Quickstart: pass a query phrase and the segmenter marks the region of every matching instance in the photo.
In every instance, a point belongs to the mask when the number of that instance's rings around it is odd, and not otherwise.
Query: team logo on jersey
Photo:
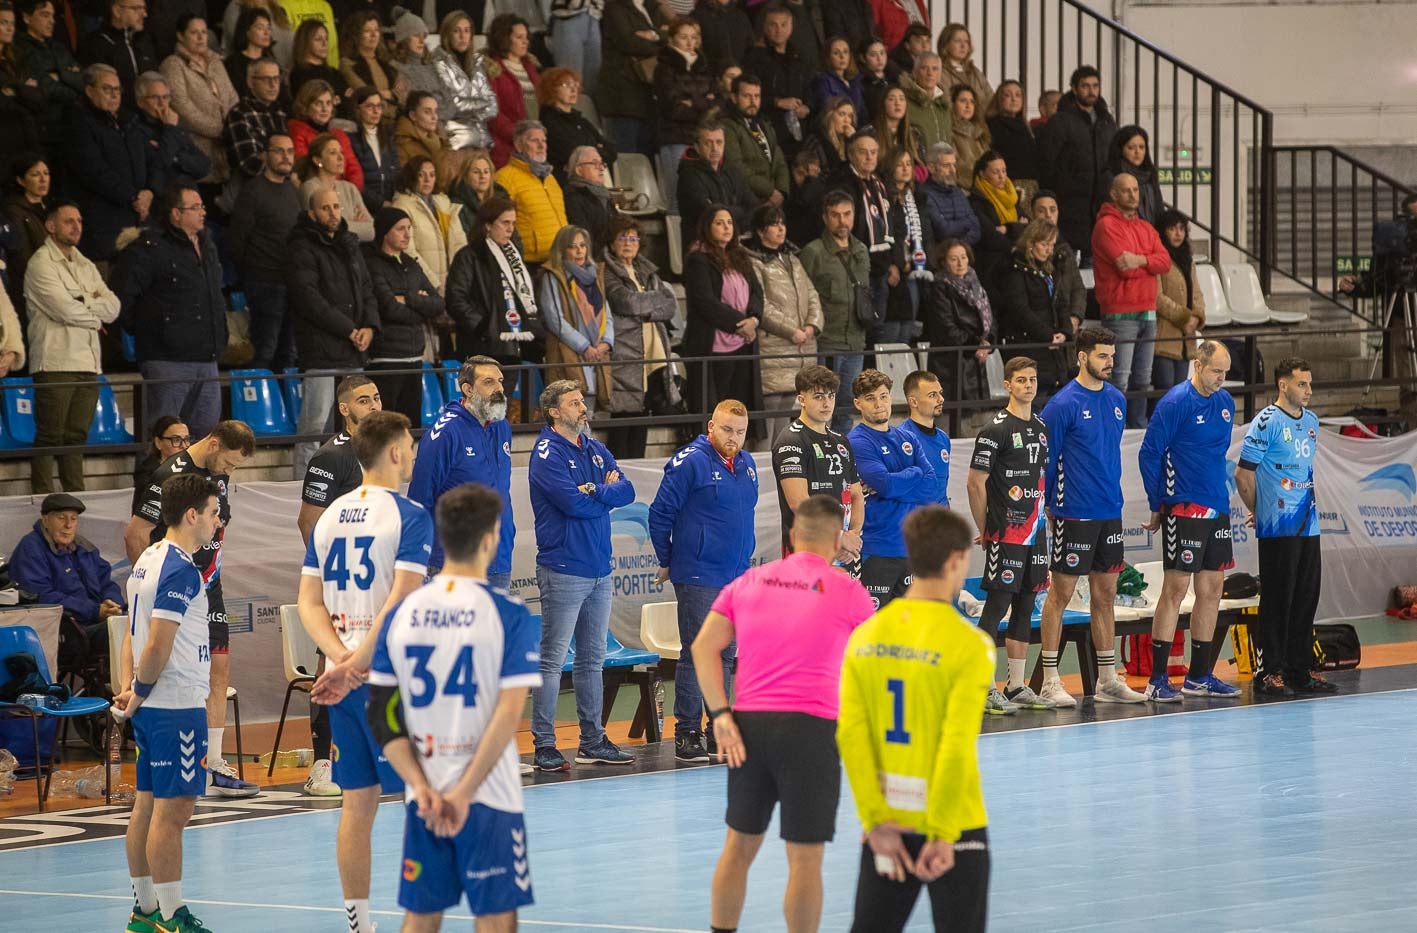
[[[843,444],[837,444],[837,450],[840,456],[845,457],[849,455],[847,447]]]
[[[903,452],[907,455],[913,455],[913,445],[907,441],[902,443],[901,448]]]
[[[510,441],[504,441],[502,448],[505,456],[510,456]]]
[[[1073,568],[1077,567],[1080,561],[1078,554],[1074,553],[1068,553],[1065,558],[1065,562],[1068,567]]]
[[[1023,491],[1021,487],[1016,484],[1009,489],[1008,494],[1009,498],[1016,502],[1021,500],[1023,497]]]
[[[421,862],[411,859],[405,858],[403,861],[402,876],[405,881],[412,882],[418,881],[421,875],[422,869]]]
[[[1283,442],[1288,442],[1292,441],[1292,435],[1290,430],[1287,426],[1282,431]]]
[[[1116,420],[1122,421],[1124,416],[1122,409],[1118,406],[1114,406],[1114,413]]]
[[[747,473],[751,481],[756,484],[757,482],[757,474],[755,469],[751,467],[747,467]]]
[[[598,454],[594,454],[592,457],[592,461],[597,468],[600,469],[604,467],[604,460],[602,456]]]
[[[1188,564],[1192,563],[1194,559],[1194,555],[1193,551],[1189,549],[1184,549],[1181,554],[1181,558],[1182,562]]]
[[[716,482],[721,481],[721,472],[715,469],[712,473],[712,479]]]
[[[1197,414],[1195,418],[1195,422],[1197,425],[1201,425],[1205,424],[1205,418],[1204,414]]]
[[[820,446],[814,441],[812,445],[814,454],[817,459],[821,459],[824,458],[824,454]]]
[[[1316,431],[1312,428],[1308,430],[1308,436],[1312,439],[1316,439]]]
[[[226,497],[228,493],[227,483],[225,479],[218,479],[217,483],[219,490],[220,497]]]
[[[820,577],[810,587],[811,591],[819,593],[824,592],[824,582]]]
[[[941,450],[940,454],[942,462],[948,464],[950,460],[950,450]]]
[[[1082,412],[1082,416],[1083,420],[1092,420],[1092,414],[1090,410],[1084,409]]]
[[[1231,422],[1232,418],[1230,411],[1227,408],[1221,411],[1221,416],[1224,421],[1228,423]],[[1286,430],[1286,436],[1288,433],[1287,428]]]
[[[1012,584],[1015,579],[1015,572],[1011,569],[1004,569],[1000,575],[1000,580],[1005,584]]]
[[[1024,443],[1020,433],[1014,432],[1012,435],[1012,445],[1014,449],[1023,449]]]
[[[475,449],[473,446],[465,446],[465,452],[467,456],[472,457],[476,456]]]

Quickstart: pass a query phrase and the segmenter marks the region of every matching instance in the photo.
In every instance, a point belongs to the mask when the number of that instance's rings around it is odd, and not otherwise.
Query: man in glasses
[[[233,166],[238,167],[246,178],[252,178],[261,174],[265,168],[265,155],[269,138],[274,134],[287,132],[287,114],[279,102],[280,90],[280,67],[274,59],[262,59],[251,64],[247,71],[248,91],[225,117],[225,137]]]
[[[179,117],[171,105],[171,91],[167,81],[160,72],[149,70],[138,75],[132,92],[136,97],[137,125],[147,142],[149,183],[153,190],[161,191],[173,184],[195,185],[210,172],[211,160],[196,144],[188,130],[178,125]],[[129,93],[129,85],[125,83],[125,95]]]
[[[93,64],[84,70],[84,99],[72,112],[63,152],[66,187],[83,214],[84,228],[81,247],[85,255],[96,262],[111,260],[117,252],[116,236],[125,228],[147,224],[156,193],[148,177],[145,142],[134,118],[121,109],[123,89],[117,70],[107,64]]]
[[[79,43],[78,58],[84,65],[103,63],[115,68],[124,89],[123,105],[131,109],[135,103],[135,79],[140,73],[156,70],[160,61],[151,37],[143,28],[147,15],[146,0],[108,0],[107,6],[108,20]]]
[[[587,145],[574,148],[566,164],[567,180],[564,197],[567,219],[571,225],[580,226],[588,231],[593,258],[598,261],[604,260],[606,230],[610,220],[618,213],[611,202],[607,181],[607,165],[596,147]]]

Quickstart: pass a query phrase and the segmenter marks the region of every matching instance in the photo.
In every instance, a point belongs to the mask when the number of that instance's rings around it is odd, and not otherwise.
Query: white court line
[[[532,920],[519,916],[518,923],[524,925],[578,928],[617,931],[630,931],[634,933],[700,933],[691,929],[566,921]],[[195,899],[187,899],[186,903],[195,905],[322,912],[345,914],[344,908]],[[0,889],[0,894],[45,897],[90,899],[132,902],[132,896],[85,893],[51,892],[5,889]],[[404,917],[403,911],[371,910],[371,914],[395,917]],[[444,914],[445,919],[459,920],[473,919],[471,915]]]

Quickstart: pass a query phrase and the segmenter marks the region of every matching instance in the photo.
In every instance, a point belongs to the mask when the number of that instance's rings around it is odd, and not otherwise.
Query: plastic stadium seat
[[[621,212],[631,216],[648,216],[664,212],[667,206],[663,197],[651,162],[648,156],[640,153],[623,153],[617,156],[613,172],[615,186],[629,189],[633,192],[645,194],[647,201],[643,208]]]
[[[666,659],[678,659],[683,651],[678,626],[677,601],[644,604],[641,611],[640,638],[647,648]]]
[[[292,694],[297,691],[309,693],[315,683],[318,660],[318,648],[304,628],[295,605],[281,605],[279,610],[284,671],[288,684],[269,762],[267,776],[272,776]]]
[[[294,433],[294,426],[288,414],[277,380],[268,369],[241,369],[232,371],[231,396],[232,419],[246,422],[257,436],[282,436]]]
[[[1273,313],[1267,306],[1254,269],[1247,263],[1227,263],[1220,266],[1219,271],[1231,312],[1232,320],[1235,324],[1250,326],[1264,325],[1270,322]]]
[[[122,330],[120,339],[122,355],[125,361],[129,363],[137,363],[136,344],[135,336],[126,330]]]
[[[455,401],[461,398],[462,394],[457,382],[462,363],[454,359],[445,359],[440,362],[445,402]]]
[[[444,405],[443,391],[439,377],[439,371],[433,369],[432,364],[425,361],[422,365],[422,400],[421,421],[422,427],[429,427],[437,420]]]
[[[94,416],[87,438],[87,443],[92,445],[133,443],[134,438],[125,426],[122,414],[118,407],[114,390],[105,376],[99,375],[100,392]]]
[[[1232,323],[1232,313],[1221,280],[1219,271],[1212,265],[1198,263],[1194,266],[1198,285],[1205,302],[1205,327],[1222,327]]]
[[[874,345],[873,349],[876,353],[876,367],[892,379],[892,403],[896,405],[906,405],[904,390],[905,379],[915,368],[916,360],[908,345],[901,343],[882,343]],[[902,351],[900,352],[882,352],[884,351]]]
[[[0,446],[8,449],[32,447],[35,439],[34,402],[33,380],[28,377],[7,377],[0,380],[0,390],[3,394],[3,433],[0,437]]]
[[[283,370],[281,382],[282,388],[282,393],[286,406],[288,415],[293,425],[298,425],[303,406],[303,384],[298,367],[288,367]]]

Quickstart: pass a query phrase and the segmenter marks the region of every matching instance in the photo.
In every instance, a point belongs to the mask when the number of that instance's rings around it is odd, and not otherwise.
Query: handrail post
[[[1219,246],[1224,236],[1224,226],[1222,220],[1221,176],[1222,166],[1221,152],[1222,138],[1221,130],[1222,98],[1220,88],[1212,83],[1210,91],[1210,159],[1212,166],[1212,178],[1210,186],[1209,208],[1213,242],[1210,248],[1211,261],[1218,263],[1220,259]],[[1239,241],[1239,218],[1231,218],[1234,224],[1235,242]],[[1198,174],[1192,180],[1192,185],[1200,185]],[[1239,120],[1238,106],[1232,118]],[[1241,179],[1236,178],[1231,181],[1236,185],[1241,184]],[[1198,119],[1198,115],[1193,115],[1193,120]]]
[[[1277,208],[1274,169],[1273,136],[1273,115],[1266,110],[1261,117],[1261,137],[1259,151],[1260,190],[1259,257],[1260,261],[1259,274],[1261,288],[1264,294],[1270,294],[1274,261],[1274,225]]]
[[[1029,34],[1029,16],[1030,0],[1019,0],[1018,7],[1018,48],[1019,62],[1017,74],[1024,87],[1030,87],[1028,80],[1029,49],[1031,44]]]

